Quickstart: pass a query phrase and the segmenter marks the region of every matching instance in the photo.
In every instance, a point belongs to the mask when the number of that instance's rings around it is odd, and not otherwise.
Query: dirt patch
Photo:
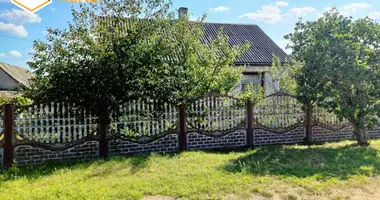
[[[169,196],[159,195],[153,195],[149,196],[145,196],[143,199],[144,200],[175,200],[175,198]]]
[[[361,190],[354,190],[349,197],[350,200],[379,200],[380,198],[380,192],[376,191],[374,191],[369,193]]]

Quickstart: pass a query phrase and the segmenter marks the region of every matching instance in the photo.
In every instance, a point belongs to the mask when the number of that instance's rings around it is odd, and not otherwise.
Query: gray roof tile
[[[229,43],[231,46],[244,44],[248,41],[254,44],[243,54],[243,55],[236,59],[235,64],[267,65],[271,65],[273,56],[273,54],[277,55],[283,64],[286,60],[287,54],[267,35],[264,32],[259,26],[252,24],[235,24],[219,23],[215,23],[205,22],[205,36],[206,40],[211,39],[217,36],[219,30],[223,28],[224,33],[229,37]]]
[[[202,39],[203,42],[209,41],[216,37],[220,29],[223,28],[224,32],[229,38],[229,44],[232,46],[245,44],[248,40],[248,42],[252,43],[251,47],[242,55],[235,60],[235,64],[247,64],[259,66],[266,66],[272,64],[273,54],[279,56],[281,63],[285,63],[288,55],[257,25],[253,24],[238,24],[224,23],[204,22],[205,35]],[[128,26],[130,19],[124,21],[127,22],[126,29]],[[142,21],[148,21],[148,25],[151,20],[139,20]],[[102,17],[100,18],[103,20],[106,18]]]
[[[24,68],[15,66],[0,62],[0,69],[2,70],[15,80],[17,82],[25,86],[29,85],[28,84],[28,80],[33,77],[33,73],[28,70]]]

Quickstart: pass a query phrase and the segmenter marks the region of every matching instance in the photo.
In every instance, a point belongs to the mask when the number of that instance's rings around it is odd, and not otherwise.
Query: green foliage
[[[69,29],[49,29],[46,41],[35,41],[33,61],[28,64],[35,70],[36,75],[25,94],[36,102],[49,102],[53,101],[71,103],[80,108],[89,109],[96,115],[107,121],[112,111],[118,110],[119,105],[130,100],[151,98],[177,104],[196,97],[212,92],[227,93],[236,83],[240,77],[240,72],[230,67],[233,62],[249,45],[229,47],[227,37],[221,32],[216,38],[202,45],[201,39],[203,35],[203,22],[190,22],[187,15],[176,21],[173,13],[169,12],[171,3],[165,0],[129,1],[121,1],[111,0],[96,4],[81,4],[79,11],[72,9],[73,21],[69,23]]]
[[[228,37],[223,33],[223,29],[220,30],[217,36],[209,41],[202,41],[204,30],[203,21],[206,16],[196,23],[190,22],[188,15],[183,17],[167,25],[166,30],[170,30],[170,38],[175,40],[164,42],[171,45],[165,46],[168,51],[167,56],[177,55],[172,61],[168,63],[169,69],[174,70],[172,75],[166,76],[164,82],[160,86],[161,90],[168,90],[175,103],[190,101],[207,94],[212,93],[226,94],[232,90],[240,80],[242,73],[242,69],[233,65],[234,60],[246,50],[249,48],[249,44],[238,46],[230,47],[228,41]]]
[[[31,100],[25,97],[21,96],[15,96],[12,100],[11,102],[17,105],[19,105],[23,106],[31,104]]]
[[[266,85],[274,90],[274,92],[282,92],[293,95],[296,95],[297,85],[297,83],[294,77],[297,73],[300,67],[299,63],[287,62],[283,65],[282,65],[278,56],[274,55],[273,54],[272,65],[267,73],[272,77],[272,81],[268,82]]]
[[[8,102],[8,99],[2,98],[0,100],[0,105],[4,104]]]
[[[28,105],[31,103],[31,100],[22,96],[17,95],[11,98],[0,98],[0,105],[7,103],[11,103],[17,105],[23,106]]]
[[[266,146],[256,147],[248,151],[184,152],[179,154],[164,154],[136,155],[129,157],[115,157],[105,160],[90,161],[77,163],[60,163],[48,165],[31,167],[14,167],[8,170],[0,171],[0,200],[20,199],[141,199],[154,196],[158,199],[168,197],[168,199],[266,199],[271,197],[286,196],[290,199],[297,195],[301,199],[333,199],[338,195],[345,194],[353,199],[369,195],[379,196],[378,187],[380,183],[380,161],[377,157],[380,153],[380,140],[374,140],[369,148],[360,148],[349,141],[312,146],[291,145],[285,146]]]
[[[377,123],[376,116],[380,116],[380,66],[379,62],[380,52],[380,26],[369,18],[359,19],[355,21],[339,14],[340,13],[334,8],[316,21],[308,22],[299,21],[296,25],[293,33],[284,37],[292,42],[290,46],[293,51],[292,56],[298,61],[302,63],[302,67],[298,69],[296,74],[294,74],[294,78],[298,85],[296,92],[302,102],[309,102],[320,105],[335,113],[340,118],[346,118],[353,125],[359,144],[368,145],[368,137],[367,133],[364,129],[366,124],[372,126]]]
[[[238,98],[244,100],[249,100],[255,105],[265,98],[265,87],[256,87],[252,84],[248,84],[244,89],[237,97]]]

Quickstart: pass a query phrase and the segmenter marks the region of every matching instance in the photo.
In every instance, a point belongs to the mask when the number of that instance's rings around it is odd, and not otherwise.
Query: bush
[[[22,96],[16,95],[18,96],[11,97],[13,98],[0,97],[0,105],[2,104],[11,103],[17,105],[23,106],[31,104],[31,100]]]

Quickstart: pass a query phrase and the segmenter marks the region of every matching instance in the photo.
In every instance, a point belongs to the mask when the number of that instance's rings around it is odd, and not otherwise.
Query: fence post
[[[3,106],[4,110],[3,109],[4,117],[4,131],[3,160],[3,165],[6,169],[7,168],[11,167],[13,164],[13,147],[14,127],[14,105],[12,104],[6,104]]]
[[[247,145],[248,147],[252,147],[254,143],[253,132],[253,106],[251,100],[247,100],[247,118],[246,116],[247,123],[246,121],[247,126],[246,135],[247,141]]]
[[[109,123],[106,123],[102,120],[100,120],[99,129],[99,156],[102,158],[107,158],[109,155],[109,146],[107,138],[109,127]]]
[[[184,103],[179,106],[179,147],[180,151],[184,151],[187,150],[187,141],[186,124],[186,111]]]
[[[313,139],[312,135],[312,123],[313,107],[311,103],[307,103],[306,106],[306,139],[305,143],[308,144],[312,144]]]

